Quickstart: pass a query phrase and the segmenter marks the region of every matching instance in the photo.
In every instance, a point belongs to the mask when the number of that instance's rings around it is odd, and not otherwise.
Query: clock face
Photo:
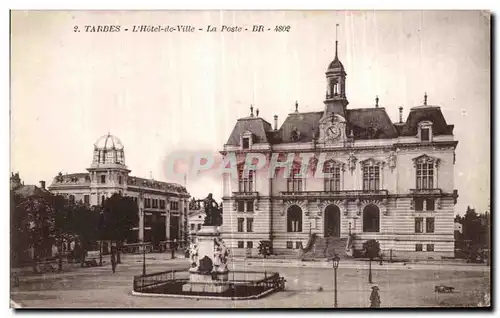
[[[326,132],[328,137],[332,139],[333,139],[337,138],[340,134],[340,129],[337,125],[333,125],[333,126],[328,127]]]

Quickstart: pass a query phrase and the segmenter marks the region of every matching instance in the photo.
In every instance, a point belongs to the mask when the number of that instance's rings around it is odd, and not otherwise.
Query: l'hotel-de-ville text
[[[212,25],[201,26],[187,25],[133,25],[129,26],[119,25],[84,25],[82,26],[74,25],[74,32],[103,33],[117,33],[121,32],[140,33],[174,33],[217,32],[233,33],[248,32],[256,33],[263,32],[291,32],[291,25],[272,25],[267,26],[260,24],[255,24],[253,25],[222,25],[218,26]]]

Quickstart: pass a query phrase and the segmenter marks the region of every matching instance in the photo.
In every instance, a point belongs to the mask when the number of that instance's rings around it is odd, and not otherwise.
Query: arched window
[[[377,206],[373,204],[369,204],[364,208],[363,213],[363,232],[380,232],[380,212],[378,206]]]
[[[103,195],[102,194],[101,200],[101,204],[104,205],[105,200],[105,196]]]
[[[289,207],[287,211],[287,232],[302,232],[302,211],[300,207],[296,205],[292,205],[294,206]]]

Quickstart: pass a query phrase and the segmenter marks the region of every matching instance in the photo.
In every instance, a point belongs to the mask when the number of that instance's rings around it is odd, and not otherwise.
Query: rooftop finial
[[[427,105],[427,97],[428,97],[426,92],[425,91],[424,100],[424,105]]]
[[[335,58],[338,58],[338,30],[339,24],[336,24],[336,37],[335,46],[336,44],[335,51]]]
[[[403,121],[403,108],[401,105],[399,108],[399,123],[402,123]]]
[[[295,112],[298,112],[298,101],[296,101],[295,104]]]
[[[375,107],[378,108],[379,106],[379,98],[377,94],[375,101],[376,101]]]
[[[253,105],[251,104],[250,108],[251,112],[250,116],[253,117]]]
[[[259,117],[259,110],[257,107],[256,112],[256,117]]]

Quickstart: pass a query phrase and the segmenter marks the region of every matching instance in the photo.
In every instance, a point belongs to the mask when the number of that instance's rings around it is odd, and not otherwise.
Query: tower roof
[[[108,133],[107,135],[104,135],[99,138],[94,144],[95,147],[99,149],[116,149],[121,150],[124,148],[123,145],[119,139],[119,138]]]

